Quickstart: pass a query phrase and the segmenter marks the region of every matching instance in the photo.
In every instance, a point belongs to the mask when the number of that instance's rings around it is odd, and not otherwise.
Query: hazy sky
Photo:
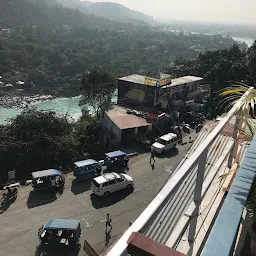
[[[235,23],[251,23],[256,24],[256,0],[111,0],[97,0],[99,1],[92,0],[88,1],[95,2],[116,2],[122,4],[131,9],[143,12],[151,15],[156,18],[168,19],[173,20],[186,20],[205,21],[209,21]]]

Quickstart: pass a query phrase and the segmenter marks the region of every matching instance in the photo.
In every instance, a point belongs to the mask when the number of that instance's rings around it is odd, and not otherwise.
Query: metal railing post
[[[203,186],[204,176],[206,167],[206,163],[208,150],[207,148],[201,156],[198,164],[198,168],[197,173],[195,190],[194,195],[194,199],[195,209],[192,215],[190,220],[190,224],[188,236],[188,240],[189,242],[193,242],[195,237],[197,221],[198,217],[201,200],[202,186]]]
[[[231,168],[232,166],[232,164],[234,156],[235,149],[237,145],[238,141],[238,131],[240,127],[240,125],[242,121],[242,117],[241,112],[242,114],[241,107],[237,113],[235,122],[234,129],[232,137],[234,139],[234,143],[230,152],[229,158],[228,161],[228,168]]]

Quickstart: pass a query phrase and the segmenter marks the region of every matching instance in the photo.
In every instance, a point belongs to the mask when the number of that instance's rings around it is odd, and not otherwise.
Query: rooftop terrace
[[[208,235],[214,222],[216,213],[220,208],[225,197],[225,192],[232,182],[233,175],[223,175],[240,166],[241,161],[247,149],[247,145],[243,137],[239,136],[238,129],[241,123],[239,117],[232,121],[238,109],[242,104],[244,99],[251,89],[245,93],[245,94],[219,122],[208,129],[203,130],[175,171],[153,200],[109,252],[107,256],[127,255],[127,242],[130,236],[134,232],[139,232],[152,239],[187,255],[200,255]],[[214,235],[212,235],[212,241],[209,246],[210,249],[204,255],[231,255],[228,253],[223,254],[218,247],[219,239],[214,239]],[[233,226],[236,232],[232,231],[233,237],[224,242],[224,244],[228,243],[228,248],[234,248],[234,234],[237,234],[237,227],[240,221],[241,216],[241,212],[239,209],[239,217],[234,217],[233,221],[237,224]],[[213,246],[215,246],[217,254],[207,254]],[[246,194],[243,199],[245,203],[248,193],[248,188]],[[229,130],[231,125],[233,131],[228,133],[225,129]],[[223,226],[228,227],[227,213],[226,213],[226,219],[227,223]],[[253,175],[247,177],[252,181]],[[225,240],[225,235],[220,239]],[[251,152],[252,157],[255,153]],[[229,217],[233,218],[232,213]],[[221,223],[218,228],[221,229]],[[224,232],[222,227],[222,235]]]
[[[181,85],[192,82],[199,81],[203,80],[203,78],[194,76],[183,76],[183,77],[171,79],[171,82],[173,82],[169,85],[167,85],[160,88],[165,88],[174,87],[180,85]],[[145,82],[145,76],[140,75],[136,74],[134,74],[120,78],[118,78],[118,80],[123,81],[129,82],[142,85],[145,85],[144,80]],[[154,83],[153,85],[149,85],[152,86],[156,86]],[[154,77],[153,79],[155,79]]]

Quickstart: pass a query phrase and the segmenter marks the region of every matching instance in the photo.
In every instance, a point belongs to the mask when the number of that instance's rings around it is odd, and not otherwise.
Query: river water
[[[248,38],[235,37],[231,37],[233,38],[233,40],[246,43],[248,47],[251,47],[255,40],[256,39]]]
[[[79,104],[80,97],[75,97],[71,98],[57,98],[52,100],[48,100],[37,104],[36,109],[41,111],[46,110],[52,110],[60,114],[64,115],[68,112],[68,116],[72,117],[72,119],[77,120],[81,115],[81,108]],[[0,125],[2,124],[6,124],[10,119],[15,117],[21,113],[23,109],[15,108],[9,109],[0,107]],[[249,47],[253,44],[254,40],[255,39],[247,38],[234,37],[232,38],[236,41],[245,42],[248,46]],[[116,96],[113,97],[113,102],[117,101],[116,100]]]
[[[67,115],[73,119],[73,120],[77,120],[82,115],[81,108],[79,105],[80,97],[78,96],[79,97],[67,98],[58,98],[42,102],[35,105],[35,108],[40,111],[48,110],[52,110],[59,114]],[[18,108],[14,108],[10,109],[0,107],[0,125],[2,124],[6,124],[10,119],[15,117],[21,113],[22,109]],[[117,98],[116,94],[112,99],[113,102],[116,102]]]
[[[37,110],[53,110],[60,114],[64,114],[68,113],[68,117],[69,116],[76,120],[81,116],[81,108],[79,105],[79,97],[76,97],[72,98],[57,98],[52,100],[48,100],[37,104],[35,106]],[[6,124],[10,118],[14,118],[22,112],[22,109],[18,108],[13,108],[9,109],[0,107],[0,124]]]

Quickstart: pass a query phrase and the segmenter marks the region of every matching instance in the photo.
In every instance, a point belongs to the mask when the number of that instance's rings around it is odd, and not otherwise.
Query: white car
[[[124,189],[132,189],[134,188],[134,184],[133,179],[132,177],[124,173],[117,173],[114,172],[110,173],[106,173],[93,179],[91,189],[94,194],[98,196],[103,196],[107,197],[110,193],[118,191]]]
[[[178,142],[178,136],[176,134],[172,133],[168,133],[158,138],[156,142],[151,146],[151,151],[155,152],[159,154],[161,154],[175,147]]]

